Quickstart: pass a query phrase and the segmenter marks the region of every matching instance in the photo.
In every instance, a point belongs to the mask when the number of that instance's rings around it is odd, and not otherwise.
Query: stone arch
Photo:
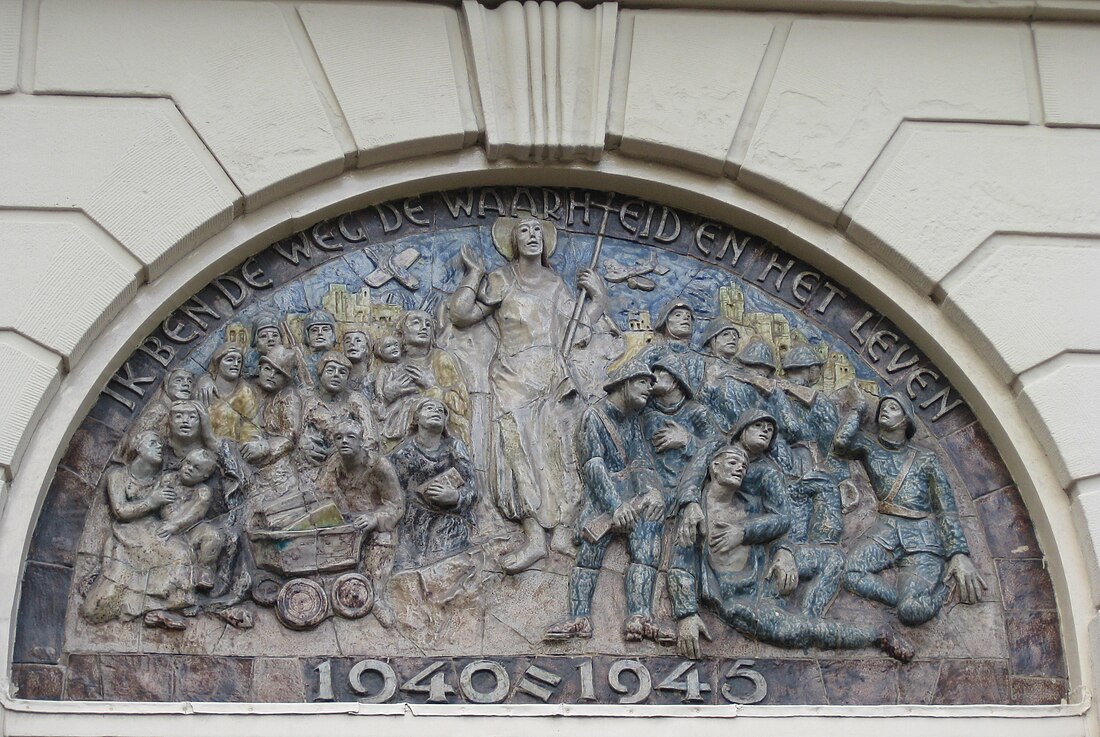
[[[863,298],[899,324],[946,371],[988,429],[1019,485],[1053,569],[1072,680],[1077,685],[1087,682],[1087,649],[1083,646],[1088,615],[1087,580],[1081,547],[1066,539],[1063,531],[1072,529],[1068,500],[1051,492],[1060,486],[1033,433],[994,370],[937,305],[928,302],[906,279],[837,232],[737,186],[662,165],[606,154],[598,167],[488,163],[475,151],[462,156],[421,159],[349,174],[312,187],[236,219],[226,230],[202,243],[153,282],[142,288],[73,368],[33,432],[33,449],[12,484],[0,537],[7,553],[22,560],[52,471],[75,426],[93,400],[98,389],[155,321],[213,276],[274,241],[330,215],[406,194],[470,184],[547,184],[612,189],[679,206],[740,225],[767,238],[859,292]],[[14,574],[4,577],[0,600],[15,604],[18,581]]]

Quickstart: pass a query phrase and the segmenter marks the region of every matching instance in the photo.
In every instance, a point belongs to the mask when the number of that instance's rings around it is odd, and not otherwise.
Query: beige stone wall
[[[650,9],[651,2],[593,4],[358,2],[250,2],[230,0],[0,0],[0,556],[0,644],[8,658],[21,560],[55,461],[101,384],[153,323],[207,278],[280,237],[335,212],[397,195],[465,183],[575,184],[632,192],[740,223],[823,268],[891,317],[947,372],[989,430],[1019,484],[1050,562],[1062,614],[1075,704],[1011,712],[967,708],[934,718],[915,710],[877,708],[855,721],[814,722],[825,709],[741,711],[738,729],[964,733],[994,729],[1031,735],[1098,732],[1100,725],[1091,706],[1100,570],[1100,323],[1095,295],[1100,266],[1100,4],[1094,0],[701,0],[693,10]],[[6,734],[232,732],[273,734],[314,732],[306,716],[245,718],[226,705],[197,725],[186,707],[33,706],[8,699],[5,674],[2,721]],[[609,733],[665,730],[660,720],[604,719],[570,724]],[[373,719],[371,729],[393,733],[442,728],[411,713]],[[550,734],[561,721],[531,717],[522,730]],[[463,730],[498,730],[500,720],[463,721]],[[701,719],[701,733],[731,729],[722,719]]]

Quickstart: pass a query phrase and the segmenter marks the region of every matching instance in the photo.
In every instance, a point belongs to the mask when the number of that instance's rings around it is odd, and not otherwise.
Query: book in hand
[[[441,482],[447,490],[457,490],[463,487],[465,482],[462,476],[455,467],[451,466],[448,469],[419,485],[416,490],[419,495],[426,496],[427,489],[436,482]]]

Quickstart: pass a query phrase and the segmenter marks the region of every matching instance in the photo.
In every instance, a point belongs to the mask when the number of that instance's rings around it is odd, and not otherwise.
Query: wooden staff
[[[579,321],[588,295],[587,291],[582,289],[576,301],[573,313],[567,328],[562,350],[564,356],[568,356],[571,351]],[[602,219],[597,235],[589,270],[595,271],[601,252],[609,216],[611,210],[610,206],[604,206]]]

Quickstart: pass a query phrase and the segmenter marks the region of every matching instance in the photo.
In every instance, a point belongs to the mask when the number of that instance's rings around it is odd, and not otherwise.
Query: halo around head
[[[514,260],[515,256],[513,249],[512,234],[514,228],[521,220],[533,219],[537,220],[543,226],[544,249],[547,259],[554,254],[557,242],[557,233],[555,225],[548,220],[526,217],[508,217],[502,216],[497,218],[492,227],[492,240],[497,251],[509,261]]]

